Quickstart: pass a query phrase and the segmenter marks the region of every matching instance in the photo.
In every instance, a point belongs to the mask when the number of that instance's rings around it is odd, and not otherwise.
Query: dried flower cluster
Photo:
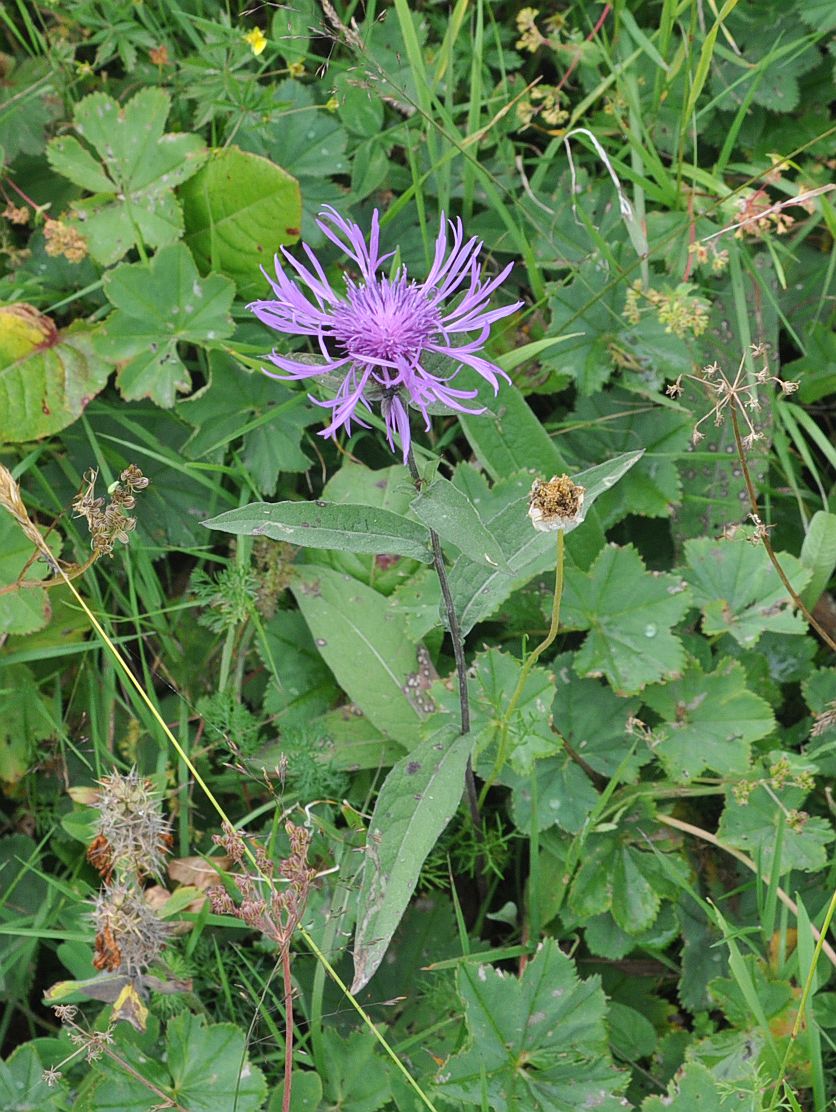
[[[5,208],[2,213],[2,216],[11,223],[17,225],[24,225],[28,223],[31,215],[31,211],[26,205],[20,206],[15,206],[13,202],[8,201]]]
[[[88,255],[88,247],[87,242],[81,234],[72,227],[56,220],[47,219],[44,226],[45,251],[47,255],[54,257],[62,256],[72,263],[80,262]]]
[[[276,866],[263,849],[253,842],[252,850],[259,876],[252,876],[245,868],[246,844],[242,834],[230,827],[214,839],[232,859],[241,871],[234,876],[241,895],[240,903],[236,903],[221,885],[210,888],[208,894],[213,911],[217,914],[234,916],[286,949],[303,915],[309,892],[317,873],[307,861],[311,836],[309,831],[289,821],[284,825],[290,841],[290,853]],[[280,890],[276,880],[284,881],[284,885]]]
[[[97,834],[88,849],[87,858],[103,879],[104,886],[94,901],[94,919],[96,930],[94,965],[97,969],[137,976],[159,955],[165,944],[169,929],[155,914],[144,898],[142,883],[146,877],[162,875],[165,854],[170,847],[171,837],[168,821],[163,817],[160,802],[150,782],[133,770],[126,775],[115,772],[101,780],[95,805],[99,812]]]
[[[771,383],[778,386],[784,396],[794,393],[798,388],[799,383],[783,380],[771,374],[765,357],[766,353],[764,345],[753,345],[750,352],[754,358],[764,358],[763,367],[750,379],[745,372],[746,357],[742,357],[733,380],[729,378],[717,363],[704,367],[698,375],[680,375],[665,391],[672,398],[679,398],[684,390],[682,383],[684,378],[692,379],[708,390],[710,396],[715,400],[711,409],[697,422],[692,434],[692,442],[695,446],[705,437],[699,427],[713,415],[715,427],[722,424],[726,410],[732,407],[734,412],[742,417],[748,431],[742,439],[743,448],[751,449],[755,443],[763,438],[763,433],[756,428],[749,413],[762,407],[758,395],[758,388]]]
[[[687,282],[679,283],[673,291],[644,290],[641,281],[637,279],[627,291],[623,313],[626,320],[633,325],[638,324],[641,318],[641,301],[645,301],[655,309],[657,318],[665,327],[665,331],[681,338],[689,335],[700,336],[708,326],[709,305],[696,294],[696,287]]]
[[[119,481],[111,485],[108,491],[110,498],[107,504],[103,497],[93,497],[98,471],[91,469],[84,474],[85,488],[72,502],[74,516],[86,518],[91,535],[91,544],[97,555],[111,554],[116,541],[127,544],[130,534],[136,526],[136,521],[130,514],[136,503],[135,494],[149,486],[150,480],[144,476],[139,468],[132,464],[121,472]]]

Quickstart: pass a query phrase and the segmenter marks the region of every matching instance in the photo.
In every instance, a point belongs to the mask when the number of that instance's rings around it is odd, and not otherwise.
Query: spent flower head
[[[323,361],[317,365],[273,352],[269,358],[282,373],[273,377],[300,380],[331,374],[340,380],[334,399],[315,403],[331,410],[331,420],[320,435],[331,436],[343,427],[350,433],[352,422],[367,427],[357,412],[379,401],[391,448],[398,433],[406,461],[411,438],[407,405],[417,408],[429,430],[431,405],[468,413],[484,412],[461,404],[476,396],[477,391],[455,389],[450,382],[466,363],[497,390],[504,371],[480,355],[494,322],[518,310],[522,302],[489,309],[489,300],[508,275],[511,263],[492,279],[482,279],[481,242],[475,237],[466,240],[461,221],[442,217],[430,273],[421,284],[410,279],[404,265],[385,277],[379,270],[395,253],[380,254],[380,215],[374,211],[368,242],[361,228],[326,205],[317,224],[324,235],[347,254],[357,270],[357,277],[347,276],[345,294],[336,293],[313,251],[304,243],[307,265],[294,258],[284,247],[275,260],[276,280],[267,275],[275,299],[254,301],[249,307],[260,321],[281,333],[315,337]]]

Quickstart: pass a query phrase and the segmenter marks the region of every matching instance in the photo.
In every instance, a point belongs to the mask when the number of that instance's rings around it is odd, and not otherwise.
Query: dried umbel
[[[535,529],[545,532],[553,532],[578,524],[581,519],[585,489],[565,475],[555,476],[547,482],[535,479],[529,495],[529,517]]]
[[[97,471],[92,469],[84,474],[85,489],[73,500],[74,516],[86,518],[91,535],[91,545],[98,555],[111,554],[116,541],[126,544],[137,523],[129,513],[136,505],[135,494],[148,486],[150,481],[136,465],[130,464],[121,474],[119,480],[107,490],[111,500],[106,504],[104,497],[94,497]]]
[[[141,889],[131,883],[117,883],[101,891],[95,899],[94,921],[97,930],[93,963],[98,970],[124,973],[131,976],[139,974],[158,957],[166,943],[170,930],[167,924],[160,920],[144,899]]]
[[[126,775],[115,772],[99,781],[100,788],[95,806],[99,811],[98,835],[88,850],[88,859],[108,884],[113,874],[140,879],[150,875],[163,876],[164,858],[171,839],[169,822],[163,817],[160,801],[153,789],[151,782],[132,770]]]
[[[253,844],[253,856],[260,875],[254,876],[245,870],[246,844],[242,835],[232,828],[226,828],[223,836],[215,836],[214,841],[225,850],[242,871],[235,874],[235,882],[241,894],[241,903],[236,903],[223,887],[217,886],[209,889],[208,895],[213,911],[217,914],[234,916],[286,949],[289,945],[292,935],[302,918],[310,889],[318,873],[307,861],[311,836],[309,831],[289,821],[284,826],[290,842],[290,853],[277,867],[260,846]]]

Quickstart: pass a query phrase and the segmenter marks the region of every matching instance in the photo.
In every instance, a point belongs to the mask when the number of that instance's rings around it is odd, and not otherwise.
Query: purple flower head
[[[360,273],[357,281],[347,276],[345,296],[336,294],[311,248],[302,244],[309,265],[302,264],[281,247],[284,263],[276,256],[276,280],[267,276],[276,299],[251,302],[249,309],[265,324],[281,333],[316,337],[323,362],[315,366],[274,352],[268,357],[283,373],[273,377],[299,380],[328,374],[341,380],[333,400],[314,402],[331,410],[331,420],[319,435],[330,436],[343,426],[350,434],[352,421],[367,428],[357,411],[379,401],[391,449],[397,432],[406,459],[411,441],[407,404],[419,410],[430,428],[429,407],[439,405],[458,412],[481,413],[483,408],[468,408],[461,402],[475,397],[478,391],[454,389],[450,382],[466,363],[497,390],[504,371],[480,356],[493,322],[516,311],[523,302],[490,309],[488,301],[510,272],[512,263],[493,279],[483,281],[479,256],[483,245],[474,237],[465,241],[461,221],[441,220],[432,267],[423,284],[409,280],[405,266],[387,278],[378,271],[394,253],[379,254],[380,221],[375,209],[368,244],[359,226],[345,220],[328,205],[317,222],[326,237],[345,251]]]

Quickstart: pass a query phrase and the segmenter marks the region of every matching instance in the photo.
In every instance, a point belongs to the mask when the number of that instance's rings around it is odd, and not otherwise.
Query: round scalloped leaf
[[[299,185],[295,178],[266,158],[231,147],[216,151],[200,172],[182,187],[179,194],[185,216],[186,240],[202,271],[219,271],[235,279],[242,297],[264,295],[266,282],[258,269],[262,265],[269,266],[278,245],[295,243],[299,239],[301,223],[301,197]]]

